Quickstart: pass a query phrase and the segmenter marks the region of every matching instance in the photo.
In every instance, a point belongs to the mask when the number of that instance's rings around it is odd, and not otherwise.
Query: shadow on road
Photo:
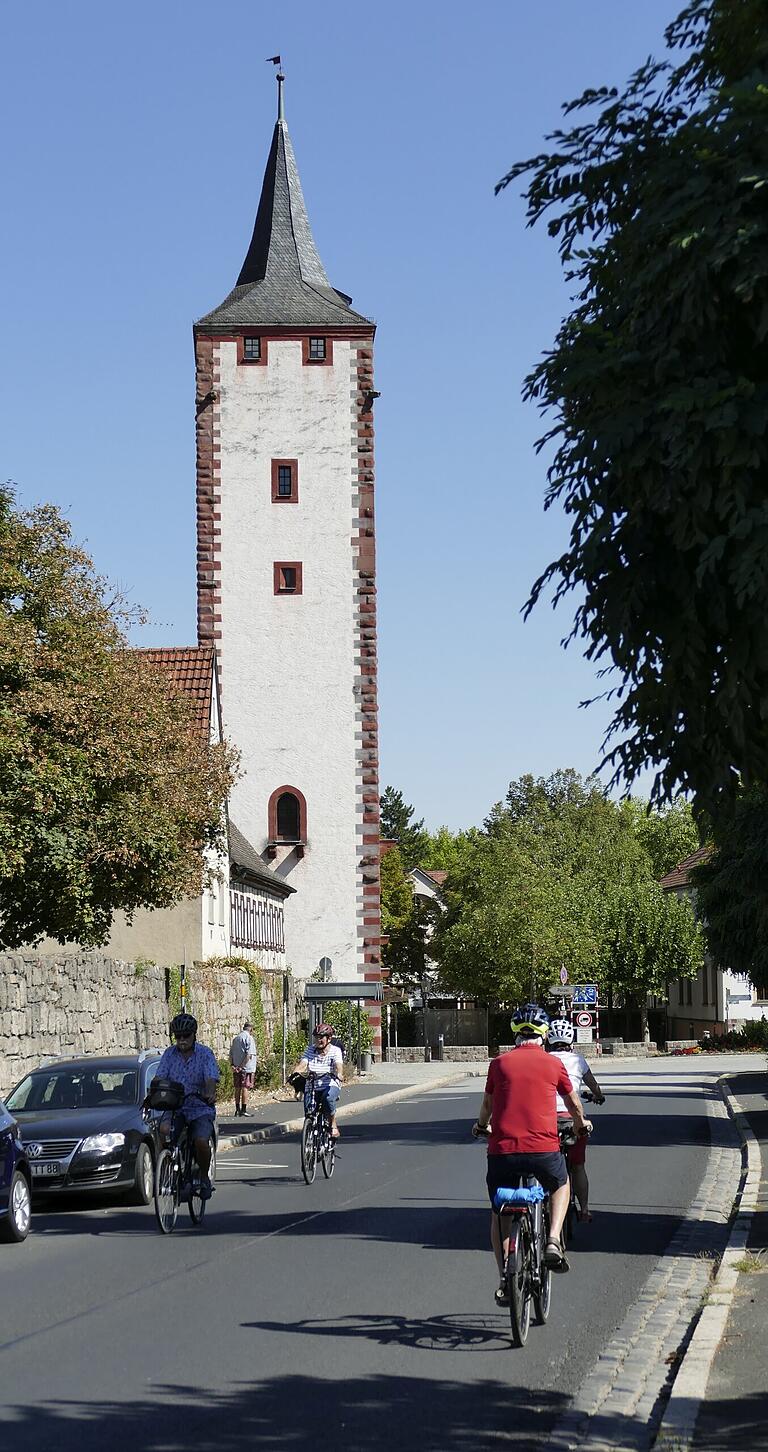
[[[452,1351],[498,1351],[511,1344],[507,1311],[497,1314],[464,1316],[455,1315],[437,1316],[419,1320],[393,1315],[371,1315],[313,1319],[291,1322],[258,1321],[242,1323],[242,1328],[267,1332],[372,1341],[382,1346],[398,1345],[408,1348],[439,1352]]]
[[[190,1452],[278,1452],[302,1452],[319,1441],[319,1423],[328,1430],[322,1436],[357,1452],[396,1448],[403,1452],[477,1452],[502,1435],[505,1447],[546,1448],[550,1428],[567,1404],[567,1397],[555,1392],[531,1392],[514,1386],[514,1358],[526,1354],[510,1351],[510,1381],[459,1384],[455,1381],[402,1376],[319,1377],[297,1374],[241,1384],[230,1390],[204,1392],[194,1385],[156,1383],[147,1399],[130,1402],[39,1401],[35,1406],[9,1407],[8,1444],[17,1452],[28,1452],[50,1444],[65,1452]]]

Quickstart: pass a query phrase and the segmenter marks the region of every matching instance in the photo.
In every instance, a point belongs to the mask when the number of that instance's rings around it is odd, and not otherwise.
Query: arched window
[[[271,843],[305,844],[307,835],[306,816],[306,802],[302,793],[296,788],[289,785],[284,785],[273,792],[269,802],[269,839]]]

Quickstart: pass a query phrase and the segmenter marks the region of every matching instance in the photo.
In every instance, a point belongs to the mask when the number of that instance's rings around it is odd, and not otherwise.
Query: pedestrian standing
[[[252,1025],[246,1021],[241,1031],[234,1037],[230,1049],[229,1057],[233,1072],[236,1117],[243,1117],[247,1115],[246,1099],[247,1091],[253,1087],[255,1070],[257,1065],[257,1047],[252,1032]]]

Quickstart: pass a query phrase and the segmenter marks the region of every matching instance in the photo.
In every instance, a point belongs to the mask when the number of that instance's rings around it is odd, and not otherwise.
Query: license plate
[[[44,1163],[40,1164],[32,1163],[31,1167],[33,1178],[47,1178],[61,1175],[62,1171],[60,1162],[54,1161]]]

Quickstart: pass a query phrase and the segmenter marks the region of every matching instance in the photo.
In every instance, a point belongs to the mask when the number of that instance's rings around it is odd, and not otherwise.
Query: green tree
[[[123,628],[129,618],[118,600],[110,600],[87,555],[72,544],[69,526],[52,505],[24,513],[15,510],[12,490],[4,488],[0,498],[0,947],[17,947],[47,936],[94,946],[106,941],[114,911],[164,907],[201,889],[204,850],[224,848],[223,806],[236,769],[231,749],[210,748],[200,737],[189,701],[169,693],[166,682],[138,653],[128,650]]]
[[[454,833],[446,826],[441,826],[436,832],[428,834],[428,840],[419,861],[419,865],[430,871],[444,871],[451,872],[457,868],[464,852],[469,848],[473,838],[473,831],[461,831]]]
[[[405,873],[399,848],[393,847],[386,852],[381,861],[380,874],[382,933],[390,934],[410,917],[413,906],[413,891],[412,886]]]
[[[388,785],[380,799],[381,818],[380,829],[382,838],[391,840],[397,843],[406,872],[419,865],[421,858],[428,848],[429,835],[425,829],[423,819],[413,821],[414,807],[406,803],[402,792]]]
[[[632,780],[648,764],[656,769],[653,798],[672,800],[681,788],[714,813],[738,781],[768,782],[768,506],[765,485],[768,462],[766,339],[768,328],[768,9],[763,0],[694,0],[667,30],[668,59],[643,63],[623,92],[592,90],[564,108],[569,125],[550,136],[551,150],[513,167],[497,188],[526,175],[529,224],[546,218],[576,301],[551,347],[527,381],[526,393],[555,418],[541,445],[554,445],[546,504],[560,503],[571,521],[570,544],[533,585],[528,610],[551,585],[556,603],[574,591],[580,599],[571,636],[585,640],[587,657],[606,670],[615,712],[603,747],[616,779]]]
[[[700,840],[698,828],[690,804],[681,798],[667,808],[658,809],[637,798],[626,798],[619,808],[647,855],[653,877],[658,879],[665,875],[681,861],[697,849]]]
[[[490,1000],[511,1000],[541,994],[556,978],[563,963],[573,977],[593,977],[598,963],[607,883],[633,878],[643,872],[643,853],[630,832],[623,827],[617,808],[594,781],[585,782],[570,769],[542,779],[525,776],[511,783],[504,803],[497,804],[456,870],[450,873],[444,888],[447,910],[436,929],[433,947],[442,982],[455,991]]]
[[[753,786],[739,795],[731,812],[722,815],[716,824],[712,855],[692,870],[691,881],[695,894],[697,911],[703,922],[709,950],[718,965],[749,976],[755,982],[768,980],[768,790],[763,786]]]
[[[611,893],[604,916],[599,968],[601,980],[621,995],[626,1003],[640,1010],[642,1036],[647,1029],[647,997],[654,994],[666,996],[668,982],[675,977],[694,977],[703,962],[705,942],[689,899],[663,890],[654,880],[649,880],[623,886]]]

